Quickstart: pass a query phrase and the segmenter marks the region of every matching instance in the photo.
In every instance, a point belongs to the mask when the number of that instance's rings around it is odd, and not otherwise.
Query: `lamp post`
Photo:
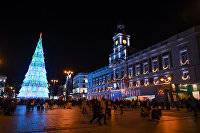
[[[52,92],[53,99],[54,97],[55,84],[58,83],[58,80],[52,79],[51,81],[53,84],[53,88],[49,89],[51,90],[51,91],[50,95]],[[53,92],[52,90],[53,89]]]
[[[64,73],[67,74],[66,77],[66,101],[68,101],[69,93],[69,89],[70,81],[69,80],[71,76],[73,73],[72,71],[66,71],[65,69]]]

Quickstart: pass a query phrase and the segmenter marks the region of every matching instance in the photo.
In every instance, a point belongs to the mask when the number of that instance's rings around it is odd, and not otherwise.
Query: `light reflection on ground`
[[[140,117],[140,113],[139,110],[133,109],[125,109],[124,114],[120,114],[120,111],[116,111],[112,110],[112,116],[111,120],[107,120],[107,125],[98,126],[96,120],[91,124],[89,124],[89,120],[90,120],[92,116],[91,111],[87,111],[90,113],[84,115],[81,113],[81,109],[78,107],[73,107],[73,109],[69,109],[57,108],[51,111],[50,110],[38,111],[37,112],[36,108],[32,111],[27,112],[25,106],[17,106],[17,110],[13,116],[4,116],[0,111],[0,129],[1,133],[8,132],[10,133],[15,132],[53,132],[68,132],[72,133],[97,132],[112,132],[117,133],[119,132],[134,133],[141,132],[139,133],[145,132],[143,133],[152,132],[161,133],[178,132],[182,133],[186,132],[199,132],[198,128],[200,127],[200,117],[194,117],[192,113],[188,113],[185,111],[164,111],[160,121],[156,121],[152,122],[145,118]],[[103,119],[102,122],[103,125]]]

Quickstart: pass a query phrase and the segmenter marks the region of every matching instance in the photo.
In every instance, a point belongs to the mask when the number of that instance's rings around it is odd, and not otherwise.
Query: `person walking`
[[[161,102],[161,109],[164,110],[165,106],[163,99]]]
[[[85,112],[87,115],[87,109],[86,111],[87,103],[86,99],[83,99],[82,104],[82,111],[83,115]]]
[[[194,110],[194,115],[197,116],[197,103],[195,98],[193,97],[192,96],[191,105],[193,112]]]
[[[169,101],[166,101],[166,110],[170,110],[170,105]]]
[[[104,119],[104,124],[106,124],[106,101],[104,97],[103,97],[101,101],[101,106],[102,112],[102,116]]]
[[[45,110],[49,109],[48,108],[48,103],[49,102],[45,101]]]
[[[16,101],[12,100],[10,106],[10,110],[11,114],[15,114],[14,113],[16,106],[15,102]]]
[[[120,100],[120,106],[121,114],[123,114],[123,108],[124,104],[123,106],[123,100]]]
[[[112,105],[111,107],[112,104],[110,100],[107,101],[108,107],[107,105],[108,118],[109,120],[111,117],[111,109]]]
[[[101,110],[100,112],[101,109],[99,101],[96,100],[92,102],[92,108],[93,116],[89,123],[92,124],[93,120],[97,119],[97,121],[99,124],[100,126],[101,124],[101,120],[100,122],[101,116]]]

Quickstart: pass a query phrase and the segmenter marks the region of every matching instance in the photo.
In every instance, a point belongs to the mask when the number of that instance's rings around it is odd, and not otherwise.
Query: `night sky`
[[[73,70],[76,74],[80,72],[91,72],[107,65],[108,65],[108,58],[113,46],[112,38],[116,30],[117,24],[122,23],[125,25],[127,33],[131,35],[131,46],[139,49],[143,49],[155,44],[168,38],[173,35],[193,26],[200,24],[200,2],[197,0],[169,0],[167,1],[154,2],[152,1],[144,1],[140,3],[132,1],[129,3],[124,1],[113,3],[95,1],[92,3],[66,2],[52,1],[54,2],[29,1],[25,2],[23,1],[13,2],[9,1],[0,5],[0,13],[0,72],[8,77],[7,84],[18,86],[22,83],[30,63],[39,38],[39,33],[43,32],[43,44],[45,59],[48,80],[55,79],[59,79],[62,85],[64,78],[63,70]]]

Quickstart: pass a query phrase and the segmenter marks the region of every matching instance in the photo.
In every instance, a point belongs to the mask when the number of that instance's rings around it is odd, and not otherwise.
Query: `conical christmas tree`
[[[42,33],[40,33],[40,37],[34,54],[32,58],[32,60],[29,66],[28,72],[26,73],[25,78],[23,81],[22,88],[21,86],[20,92],[18,96],[18,97],[23,98],[48,98],[48,93],[49,93],[48,89],[48,85],[46,73],[45,67],[44,56],[42,44]]]

